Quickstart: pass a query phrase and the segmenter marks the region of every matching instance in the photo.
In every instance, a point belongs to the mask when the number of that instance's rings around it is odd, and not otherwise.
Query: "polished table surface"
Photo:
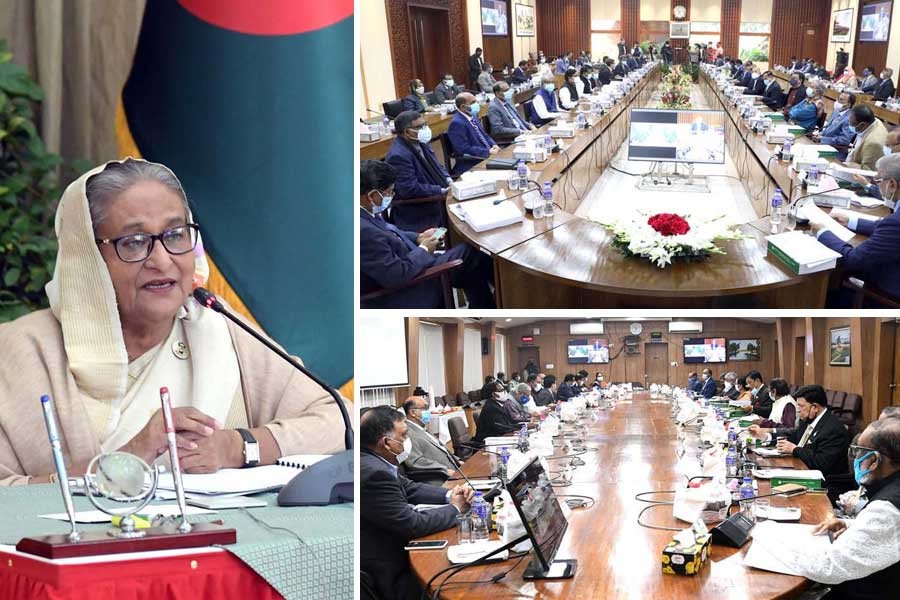
[[[562,598],[702,599],[721,600],[790,598],[809,584],[804,578],[746,568],[741,561],[750,544],[739,550],[713,544],[709,561],[697,576],[666,575],[661,572],[661,552],[675,532],[650,529],[637,524],[638,513],[649,504],[633,499],[639,492],[674,490],[682,476],[676,467],[676,426],[670,416],[670,405],[642,392],[608,410],[598,412],[597,422],[589,420],[585,446],[596,449],[580,456],[587,464],[574,468],[571,486],[554,488],[558,497],[569,494],[588,495],[597,501],[591,508],[573,510],[569,518],[569,527],[557,556],[577,558],[579,566],[573,579],[558,581],[525,581],[522,576],[528,557],[497,584],[447,584],[442,590],[442,598],[455,599],[490,598]],[[832,514],[826,495],[819,493],[790,498],[770,497],[771,506],[799,506],[802,510],[801,523],[816,524]],[[409,552],[413,571],[423,584],[448,564],[445,551]],[[463,570],[450,581],[483,581],[512,567],[513,560]],[[671,506],[658,506],[644,513],[643,522],[657,526],[686,528],[690,525],[672,518]],[[469,477],[489,476],[488,455],[480,452],[462,466]],[[759,465],[802,466],[798,459],[782,458],[756,461]],[[456,530],[450,529],[421,539],[445,539],[456,544]],[[759,495],[769,492],[769,482],[760,480]],[[550,459],[550,469],[559,469],[565,461]],[[659,494],[654,499],[671,500],[673,494]]]

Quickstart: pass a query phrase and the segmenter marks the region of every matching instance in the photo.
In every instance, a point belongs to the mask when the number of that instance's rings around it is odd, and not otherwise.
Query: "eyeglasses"
[[[144,261],[151,255],[156,240],[158,240],[169,254],[180,255],[190,252],[195,248],[199,235],[199,225],[192,223],[166,230],[156,235],[141,233],[132,234],[111,239],[95,239],[96,244],[113,244],[120,261],[131,263]]]
[[[869,452],[877,452],[877,450],[872,448],[856,445],[850,445],[848,448],[848,458],[856,459],[865,454]]]

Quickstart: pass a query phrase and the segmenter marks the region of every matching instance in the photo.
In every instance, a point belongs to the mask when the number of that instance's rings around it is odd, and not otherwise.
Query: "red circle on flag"
[[[215,26],[242,33],[260,35],[286,35],[304,33],[328,27],[352,15],[354,8],[354,0],[266,0],[262,3],[258,0],[178,0],[179,4],[196,17]]]

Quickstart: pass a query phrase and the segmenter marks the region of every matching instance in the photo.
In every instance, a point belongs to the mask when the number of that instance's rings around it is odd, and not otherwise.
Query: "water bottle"
[[[558,420],[561,420],[562,404],[558,401],[556,405],[555,413]]]
[[[810,167],[808,171],[807,177],[807,181],[808,185],[817,186],[819,183],[819,174],[818,165],[814,163]]]
[[[487,503],[484,501],[482,492],[476,490],[471,510],[472,521],[471,526],[472,532],[471,537],[473,542],[483,541],[489,539],[489,511]]]
[[[382,127],[381,127],[383,135],[390,135],[391,131],[391,122],[388,116],[384,116],[382,123]]]
[[[792,157],[792,147],[793,139],[789,137],[783,144],[782,151],[782,160],[790,160]]]
[[[733,477],[737,475],[737,454],[733,446],[729,446],[728,452],[726,456],[726,473],[728,477]]]
[[[733,429],[729,429],[728,436],[728,440],[729,446],[733,446],[737,441],[737,431]]]
[[[587,127],[587,122],[585,116],[583,112],[578,112],[576,118],[576,125],[578,129],[583,129]]]
[[[544,203],[544,216],[548,218],[552,218],[554,214],[554,210],[552,190],[552,184],[549,180],[543,183],[543,194],[542,192]]]
[[[508,463],[510,456],[509,449],[505,446],[501,450],[500,454],[499,473],[499,477],[501,481],[505,484],[507,480],[508,472]]]
[[[517,447],[520,452],[524,453],[528,452],[529,448],[529,442],[527,424],[523,422],[521,428],[518,433]]]
[[[523,191],[528,189],[528,169],[526,165],[524,160],[520,160],[517,165],[518,189]]]
[[[773,233],[777,233],[778,226],[781,222],[781,214],[783,203],[782,193],[780,188],[776,188],[772,198],[771,204],[772,208],[770,216],[770,221],[772,225]]]
[[[752,515],[753,501],[754,493],[751,476],[745,476],[739,488],[740,510],[747,516]]]
[[[549,152],[554,146],[555,145],[553,141],[552,136],[548,133],[547,133],[544,139],[544,146],[547,150]]]

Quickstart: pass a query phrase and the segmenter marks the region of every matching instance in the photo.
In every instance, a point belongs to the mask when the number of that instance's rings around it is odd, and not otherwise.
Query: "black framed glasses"
[[[95,239],[96,244],[112,244],[120,261],[131,263],[144,261],[151,255],[156,241],[160,242],[167,252],[173,255],[181,255],[192,251],[196,246],[199,235],[199,226],[194,223],[184,225],[169,229],[157,235],[142,233],[131,234],[111,239]]]
[[[856,459],[864,455],[869,452],[878,452],[876,449],[857,445],[850,445],[848,448],[848,458]]]

